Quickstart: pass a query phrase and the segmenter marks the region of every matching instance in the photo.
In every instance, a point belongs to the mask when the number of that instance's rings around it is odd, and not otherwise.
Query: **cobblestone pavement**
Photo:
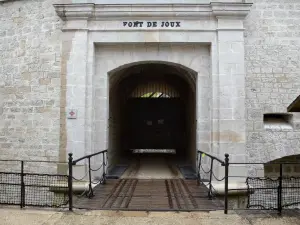
[[[222,211],[206,212],[182,212],[178,213],[174,212],[146,212],[142,211],[138,212],[122,211],[75,211],[71,213],[67,212],[30,209],[22,210],[14,208],[0,208],[1,225],[23,225],[27,224],[34,225],[78,225],[82,225],[86,224],[91,225],[95,224],[124,225],[145,224],[174,225],[179,224],[190,225],[194,224],[201,225],[224,225],[228,224],[233,225],[237,224],[240,225],[261,225],[268,224],[276,225],[295,224],[300,224],[300,216],[299,211],[287,213],[280,217],[275,214],[268,214],[260,212],[232,212],[225,216]]]

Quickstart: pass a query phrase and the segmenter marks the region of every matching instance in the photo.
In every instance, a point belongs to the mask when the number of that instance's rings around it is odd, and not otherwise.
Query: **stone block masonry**
[[[199,76],[199,83],[213,86],[211,102],[203,100],[198,109],[212,108],[212,113],[201,115],[214,132],[203,133],[202,127],[198,137],[208,137],[208,142],[198,146],[217,154],[230,153],[233,161],[266,162],[288,155],[299,154],[300,139],[299,124],[299,115],[293,113],[292,130],[280,130],[264,129],[263,113],[285,113],[287,107],[300,92],[300,0],[244,0],[254,3],[244,22],[244,32],[241,20],[228,19],[219,4],[209,4],[203,8],[205,16],[197,21],[188,17],[181,19],[181,27],[176,30],[139,30],[137,35],[131,30],[116,22],[114,14],[107,12],[111,17],[104,16],[101,8],[96,8],[97,12],[89,15],[99,16],[101,23],[93,21],[76,21],[78,15],[68,13],[68,21],[61,13],[59,18],[55,12],[54,3],[64,4],[74,2],[70,0],[29,0],[25,1],[0,1],[0,159],[66,160],[66,151],[74,151],[78,156],[92,152],[92,118],[94,106],[91,100],[94,93],[92,88],[95,66],[94,43],[117,42],[121,43],[132,42],[178,42],[182,43],[193,42],[212,43],[210,55],[212,80]],[[65,118],[66,107],[78,108],[78,119],[71,122]],[[219,18],[210,17],[209,21],[203,20],[210,12]],[[86,6],[85,10],[94,10],[92,6]],[[64,28],[64,36],[62,32],[63,24],[68,24]],[[118,35],[118,31],[122,31],[122,35]],[[245,53],[245,58],[239,57]]]
[[[61,62],[61,47],[60,38],[62,21],[56,14],[52,4],[56,3],[52,0],[46,0],[36,1],[30,0],[28,1],[9,1],[0,3],[0,119],[0,159],[52,160],[58,160],[60,129],[60,84]],[[5,164],[0,164],[0,170],[4,170]]]
[[[263,126],[263,113],[275,113],[286,112],[287,107],[300,93],[300,2],[293,0],[276,0],[272,1],[264,0],[251,0],[254,4],[248,16],[245,21],[245,48],[246,70],[246,89],[247,133],[247,151],[248,161],[253,162],[258,160],[266,162],[288,155],[299,154],[300,136],[296,125],[292,131],[265,130]],[[293,125],[297,124],[297,116],[294,112]]]

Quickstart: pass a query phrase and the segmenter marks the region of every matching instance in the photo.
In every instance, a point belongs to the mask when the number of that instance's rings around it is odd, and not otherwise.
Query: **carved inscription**
[[[160,22],[154,21],[124,21],[123,23],[123,27],[134,28],[140,28],[144,27],[149,28],[154,28],[158,27],[163,28],[176,28],[181,27],[181,22],[179,21],[158,21]]]

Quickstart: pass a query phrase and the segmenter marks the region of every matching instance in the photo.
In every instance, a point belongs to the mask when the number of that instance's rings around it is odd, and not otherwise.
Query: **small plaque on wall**
[[[77,117],[77,110],[75,109],[68,109],[67,116],[68,119],[76,119]]]

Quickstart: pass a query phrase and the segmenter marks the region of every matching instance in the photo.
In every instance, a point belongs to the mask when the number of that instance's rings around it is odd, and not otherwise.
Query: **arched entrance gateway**
[[[62,111],[60,160],[64,161],[68,152],[72,152],[75,159],[86,155],[94,157],[87,163],[77,163],[74,172],[77,178],[91,173],[89,177],[95,183],[105,176],[98,171],[90,171],[96,168],[103,169],[103,156],[96,157],[99,151],[107,149],[109,176],[125,178],[117,181],[111,179],[97,191],[101,208],[167,209],[207,209],[207,205],[213,202],[203,204],[195,180],[174,179],[193,173],[197,163],[196,151],[199,150],[223,158],[226,152],[234,155],[230,160],[242,160],[246,157],[245,82],[244,39],[243,20],[250,10],[251,4],[233,2],[219,3],[207,2],[199,4],[97,4],[91,3],[55,5],[57,14],[64,20],[62,52],[62,95],[63,99],[61,108],[78,112],[75,117],[65,118],[66,113]],[[232,169],[228,172],[235,177],[247,174],[246,166],[236,166],[238,169]],[[224,168],[213,164],[216,174],[224,174]],[[165,178],[149,182],[138,178]],[[204,158],[204,165],[212,165]],[[203,192],[207,197],[207,191],[203,185]],[[140,201],[141,196],[147,200]]]
[[[141,178],[169,178],[180,176],[180,172],[178,170],[182,165],[189,166],[191,170],[195,166],[196,156],[196,87],[195,82],[197,73],[181,65],[162,61],[145,61],[127,65],[109,72],[109,138],[108,151],[115,153],[110,155],[109,161],[117,167],[120,165],[130,165],[124,175],[127,176],[130,169],[130,176]]]

